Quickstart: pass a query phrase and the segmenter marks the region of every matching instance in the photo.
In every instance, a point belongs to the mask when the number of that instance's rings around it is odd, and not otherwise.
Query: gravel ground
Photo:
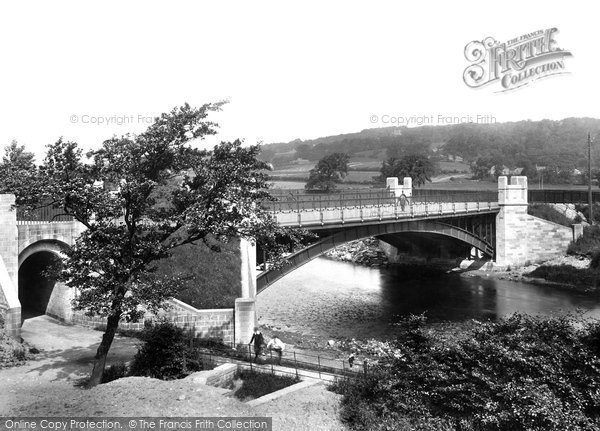
[[[101,332],[78,327],[62,325],[46,316],[26,321],[22,337],[43,351],[37,360],[29,361],[24,365],[0,370],[0,415],[31,416],[268,416],[273,418],[274,430],[345,430],[338,418],[340,396],[327,390],[324,385],[311,386],[260,406],[251,407],[234,398],[229,391],[197,384],[189,380],[164,381],[140,377],[131,377],[117,380],[88,390],[76,385],[90,372],[95,351]],[[130,360],[136,350],[136,340],[118,337],[113,344],[108,363]]]

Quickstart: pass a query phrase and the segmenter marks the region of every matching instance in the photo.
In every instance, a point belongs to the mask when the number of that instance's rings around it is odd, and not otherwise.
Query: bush
[[[190,343],[190,339],[182,329],[169,322],[164,321],[156,324],[149,325],[140,333],[140,339],[144,342],[136,354],[131,369],[131,375],[152,377],[165,380],[177,379],[187,376],[193,372],[202,370],[202,364],[198,357],[197,352]]]
[[[440,340],[430,334],[426,349],[422,343],[417,351],[399,340],[395,346],[401,353],[396,358],[372,368],[366,377],[335,383],[331,389],[343,395],[341,417],[354,429],[366,430],[401,429],[524,430],[600,430],[600,360],[598,356],[600,335],[600,322],[591,324],[571,317],[539,318],[521,315],[515,315],[496,323],[479,323],[468,330],[466,336],[451,340]]]
[[[582,287],[588,289],[594,289],[598,287],[600,276],[600,271],[593,268],[577,268],[570,265],[554,265],[550,266],[542,265],[526,275],[528,276],[542,278],[553,282]]]
[[[102,378],[102,383],[107,383],[127,376],[127,367],[125,363],[121,362],[120,363],[114,364],[105,369]]]
[[[583,254],[590,255],[594,252],[600,250],[600,225],[585,226],[583,230],[583,235],[569,245],[567,252],[569,254]]]
[[[265,395],[279,390],[292,385],[300,381],[296,376],[280,376],[252,371],[242,371],[236,376],[243,381],[242,385],[235,393],[236,398],[243,400],[258,398]]]

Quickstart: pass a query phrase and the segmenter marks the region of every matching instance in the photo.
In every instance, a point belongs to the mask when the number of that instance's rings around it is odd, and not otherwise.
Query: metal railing
[[[28,222],[57,222],[72,221],[73,217],[69,215],[65,215],[62,209],[54,207],[51,205],[41,207],[27,210],[23,207],[17,207],[17,221]]]
[[[256,369],[262,372],[266,371],[275,374],[285,374],[297,377],[309,377],[330,380],[340,378],[355,378],[368,373],[369,361],[352,361],[335,358],[325,355],[300,353],[294,350],[290,351],[283,350],[281,360],[278,354],[271,350],[263,349],[262,354],[256,357],[253,346],[245,344],[236,345],[218,342],[211,345],[206,345],[206,340],[196,339],[190,341],[198,349],[199,361],[219,365],[223,363],[237,363],[250,370]]]
[[[272,193],[275,201],[265,202],[265,206],[274,213],[287,212],[298,212],[302,211],[351,208],[389,206],[403,203],[393,192],[387,189],[360,189],[356,190],[340,191],[335,193],[319,194],[309,193],[299,190],[292,190],[285,193]],[[473,191],[433,190],[419,191],[415,190],[413,196],[405,200],[404,204],[422,204],[476,202],[497,202],[498,198],[497,192],[491,191]]]

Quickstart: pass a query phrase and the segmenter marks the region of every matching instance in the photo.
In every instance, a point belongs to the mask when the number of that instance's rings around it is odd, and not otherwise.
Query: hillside
[[[442,160],[457,156],[468,162],[473,162],[480,157],[495,157],[501,163],[509,167],[514,167],[528,163],[563,168],[582,168],[586,165],[587,153],[586,136],[589,131],[593,136],[600,131],[600,119],[584,118],[569,118],[558,121],[546,120],[483,124],[466,123],[446,126],[396,127],[369,129],[354,133],[323,137],[311,140],[295,140],[288,143],[267,144],[263,146],[263,157],[278,167],[297,159],[315,161],[332,152],[346,152],[354,158],[366,158],[380,163],[384,157],[407,152],[422,152]],[[594,161],[600,163],[600,152],[595,152]]]

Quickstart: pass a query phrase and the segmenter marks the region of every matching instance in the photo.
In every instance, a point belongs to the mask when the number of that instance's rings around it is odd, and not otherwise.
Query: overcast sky
[[[187,102],[194,105],[228,99],[224,111],[213,118],[222,125],[218,139],[244,138],[247,143],[291,141],[391,125],[385,118],[420,116],[464,116],[491,115],[498,121],[584,116],[597,117],[600,59],[596,24],[600,6],[595,2],[521,1],[483,2],[404,2],[350,1],[254,2],[144,1],[111,2],[24,1],[0,3],[0,116],[0,143],[5,146],[14,138],[41,156],[46,145],[62,136],[90,147],[113,135],[144,130],[148,118]],[[556,45],[574,54],[565,60],[567,74],[545,79],[509,93],[496,93],[497,87],[468,88],[463,81],[465,44],[491,36],[501,41],[549,27],[557,27]],[[112,124],[96,124],[101,118],[112,119]]]

